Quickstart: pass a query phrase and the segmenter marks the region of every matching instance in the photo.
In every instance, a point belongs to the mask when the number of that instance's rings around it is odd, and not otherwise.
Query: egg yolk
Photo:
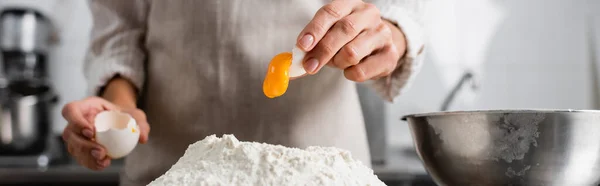
[[[135,133],[136,132],[135,128],[132,128],[132,133]]]
[[[263,85],[263,91],[266,96],[270,98],[274,98],[283,95],[286,91],[288,87],[289,81],[289,70],[292,63],[292,53],[288,52],[284,52],[277,55],[272,59],[268,67],[268,69]]]

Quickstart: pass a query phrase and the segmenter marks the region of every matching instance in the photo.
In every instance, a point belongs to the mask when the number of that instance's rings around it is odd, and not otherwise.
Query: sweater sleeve
[[[423,24],[423,15],[426,0],[371,0],[370,2],[378,7],[383,18],[389,20],[397,25],[401,29],[405,36],[407,44],[406,54],[400,60],[398,68],[391,73],[390,75],[371,82],[371,85],[382,98],[388,101],[393,102],[395,98],[407,90],[410,86],[416,75],[419,71],[422,64],[423,58],[422,52],[424,48]]]
[[[89,93],[93,95],[97,95],[101,89],[107,84],[109,80],[118,75],[129,80],[135,85],[138,90],[141,90],[144,82],[145,74],[144,70],[146,55],[143,48],[143,44],[146,30],[146,22],[148,3],[144,0],[89,0],[89,7],[92,14],[93,25],[91,32],[90,44],[84,65],[84,72],[87,80]]]

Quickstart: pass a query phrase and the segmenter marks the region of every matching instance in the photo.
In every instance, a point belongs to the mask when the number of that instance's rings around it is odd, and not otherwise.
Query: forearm
[[[116,77],[108,82],[104,90],[101,95],[105,99],[123,108],[136,108],[137,106],[136,101],[137,103],[137,91],[134,85],[128,80],[124,78],[120,77]]]

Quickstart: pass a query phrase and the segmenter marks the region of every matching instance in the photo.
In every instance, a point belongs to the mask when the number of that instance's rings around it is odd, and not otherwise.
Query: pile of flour
[[[385,184],[374,175],[372,170],[364,165],[359,161],[353,159],[348,151],[330,147],[308,147],[307,149],[289,148],[283,146],[252,142],[240,142],[232,135],[225,135],[221,138],[212,135],[189,146],[184,155],[166,173],[149,184],[149,186],[177,185],[182,186],[201,186],[226,185],[253,186],[274,185],[278,186],[291,185],[313,185],[376,186]]]

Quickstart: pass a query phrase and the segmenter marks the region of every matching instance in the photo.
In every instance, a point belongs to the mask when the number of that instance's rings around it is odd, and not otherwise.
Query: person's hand
[[[150,129],[146,120],[146,116],[144,112],[136,108],[122,108],[98,97],[91,97],[86,99],[69,103],[65,105],[62,111],[63,117],[68,121],[68,125],[64,130],[62,136],[67,146],[69,152],[76,160],[81,165],[93,170],[102,170],[110,165],[111,160],[108,156],[105,148],[94,140],[95,134],[94,119],[97,114],[106,110],[116,110],[130,114],[136,121],[140,129],[140,143],[146,143],[148,139],[148,134]]]
[[[309,74],[315,74],[326,64],[343,70],[346,78],[353,81],[361,82],[386,76],[393,72],[399,64],[399,60],[404,54],[406,49],[406,45],[404,36],[400,29],[387,20],[383,20],[380,16],[379,10],[374,5],[366,3],[361,0],[333,0],[332,2],[324,6],[316,13],[314,17],[298,36],[297,46],[308,52],[305,59],[304,66]]]

